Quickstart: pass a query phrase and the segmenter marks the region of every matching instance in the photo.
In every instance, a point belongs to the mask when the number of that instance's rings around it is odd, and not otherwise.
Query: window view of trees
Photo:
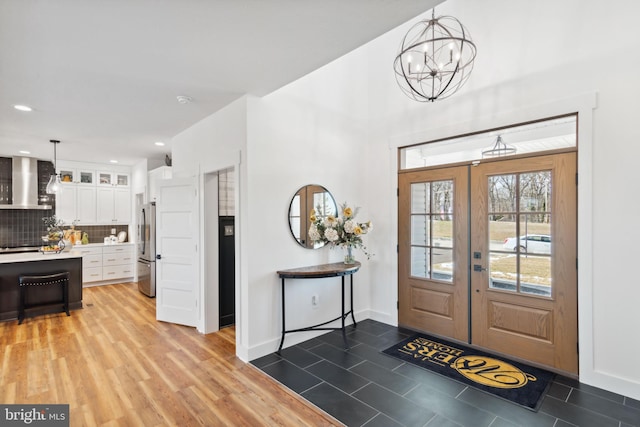
[[[488,181],[490,267],[491,287],[533,294],[551,295],[551,259],[552,247],[551,224],[551,200],[552,182],[551,171],[535,171],[537,172],[491,176]]]

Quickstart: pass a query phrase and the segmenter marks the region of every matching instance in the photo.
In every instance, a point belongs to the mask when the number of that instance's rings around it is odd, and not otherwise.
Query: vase
[[[355,258],[353,254],[353,250],[352,246],[345,246],[344,249],[344,264],[355,264]]]

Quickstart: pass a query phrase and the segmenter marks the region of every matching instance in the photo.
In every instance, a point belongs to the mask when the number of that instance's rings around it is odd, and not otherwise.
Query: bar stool
[[[19,275],[20,297],[20,301],[18,317],[19,323],[20,325],[22,323],[25,317],[25,309],[56,304],[62,304],[63,311],[69,316],[68,292],[69,272],[61,272],[42,275]],[[53,286],[59,284],[62,288],[62,302],[50,302],[26,305],[26,292],[29,287],[38,286]]]

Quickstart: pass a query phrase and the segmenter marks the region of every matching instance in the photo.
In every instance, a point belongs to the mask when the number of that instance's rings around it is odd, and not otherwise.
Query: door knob
[[[484,268],[480,265],[475,264],[474,266],[473,264],[473,271],[476,272],[486,271],[487,269],[488,268]]]

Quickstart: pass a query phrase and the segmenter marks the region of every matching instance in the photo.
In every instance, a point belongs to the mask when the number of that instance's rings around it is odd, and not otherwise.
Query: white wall
[[[247,178],[246,174],[247,98],[243,97],[177,135],[172,139],[173,177],[199,176],[200,188],[205,189],[205,176],[210,173],[230,168],[234,170],[236,210],[235,250],[236,268],[236,353],[244,360],[248,360],[248,310],[240,310],[241,307],[248,307],[247,257],[246,250],[249,246],[244,237],[243,226],[247,221],[248,210],[243,207],[247,204],[247,192],[239,186],[246,186]],[[207,248],[210,243],[201,232],[200,249],[200,302],[217,300],[218,287],[217,277],[207,276]],[[198,330],[204,333],[209,331],[212,324],[217,325],[217,320],[213,320],[210,316],[217,316],[217,306],[207,311],[206,305],[201,303]],[[217,220],[217,212],[205,211],[204,191],[200,191],[200,230],[205,230],[206,219],[213,217]],[[216,269],[209,269],[209,274]],[[218,249],[212,248],[211,253]],[[208,281],[203,280],[208,277]]]
[[[358,318],[371,317],[395,324],[397,292],[396,247],[397,240],[396,147],[403,145],[574,111],[580,111],[579,257],[580,377],[583,382],[640,399],[640,371],[635,366],[635,355],[640,353],[640,341],[635,338],[635,327],[640,324],[640,311],[635,308],[640,294],[634,269],[636,247],[640,236],[636,221],[640,207],[631,173],[640,152],[638,127],[633,123],[640,91],[635,75],[640,67],[640,30],[634,19],[640,15],[640,4],[619,0],[606,3],[574,0],[528,2],[449,0],[436,13],[457,16],[470,31],[478,47],[478,58],[470,81],[450,99],[424,105],[407,99],[396,86],[391,65],[400,41],[410,22],[315,72],[263,98],[246,100],[246,120],[227,113],[214,115],[184,133],[176,142],[189,142],[185,149],[174,143],[174,166],[189,174],[203,157],[217,155],[224,146],[217,135],[238,133],[247,137],[240,177],[242,244],[242,287],[244,350],[250,359],[274,351],[280,334],[279,282],[275,270],[339,260],[341,254],[327,250],[309,251],[297,246],[290,235],[286,219],[288,202],[299,187],[309,183],[323,184],[339,201],[347,201],[362,206],[361,219],[372,219],[376,230],[365,241],[376,255],[356,276],[356,312]],[[287,314],[292,327],[326,317],[338,297],[329,278],[306,284],[292,282]],[[311,309],[310,294],[320,293],[321,308]],[[308,337],[302,334],[287,337],[287,345]]]
[[[257,357],[274,351],[277,347],[281,330],[281,283],[276,270],[320,264],[343,260],[341,248],[311,250],[300,247],[291,235],[288,220],[289,203],[299,188],[308,184],[321,184],[332,193],[338,204],[345,202],[362,207],[357,219],[376,221],[375,211],[367,202],[367,184],[365,171],[367,96],[366,79],[357,79],[361,71],[358,67],[366,58],[356,54],[345,57],[261,99],[251,99],[249,112],[248,151],[248,196],[249,270],[251,357]],[[331,320],[339,314],[340,300],[340,278],[307,280],[287,280],[287,330]],[[370,267],[377,259],[368,260],[359,252],[356,257],[363,262],[363,268],[354,277],[354,309],[357,319],[368,318]],[[318,332],[286,335],[285,346],[308,339]],[[311,304],[312,294],[319,295],[320,305],[314,309]]]

